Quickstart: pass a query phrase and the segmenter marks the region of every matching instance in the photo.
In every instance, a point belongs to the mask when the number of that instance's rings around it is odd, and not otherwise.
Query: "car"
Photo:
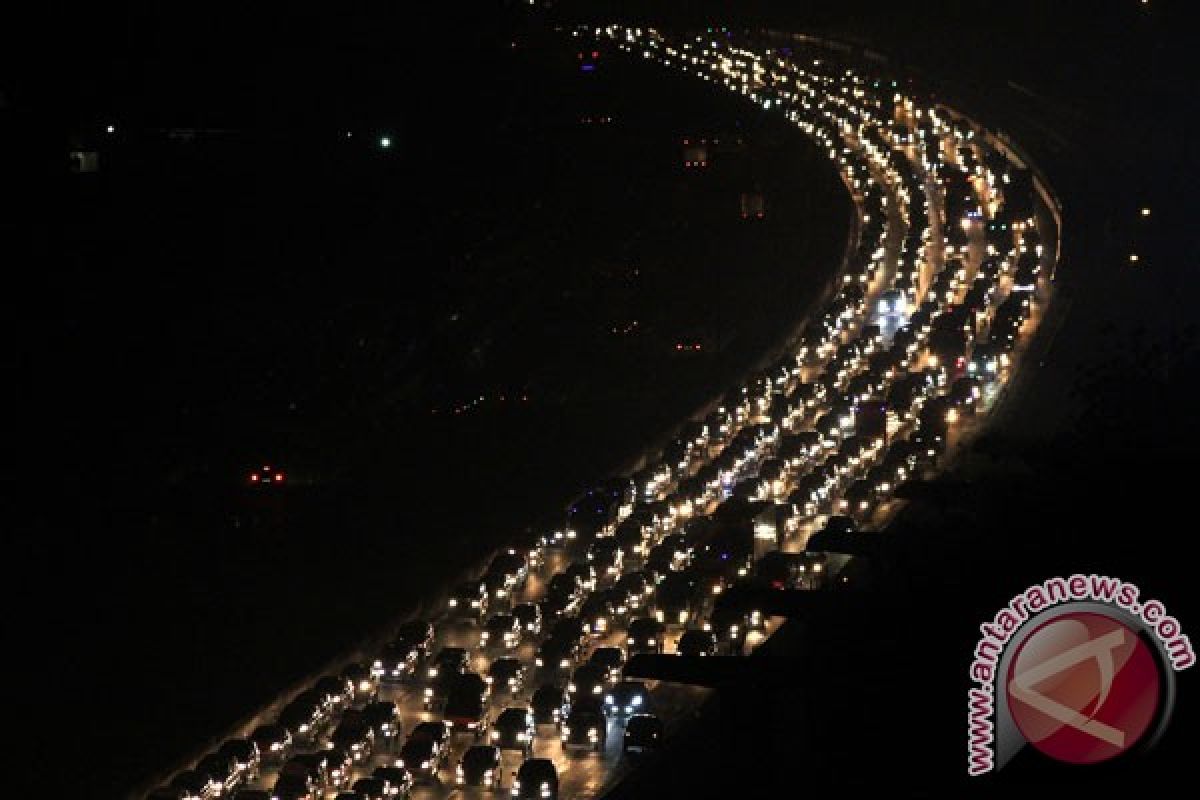
[[[651,752],[659,749],[664,733],[664,727],[662,721],[655,715],[643,713],[638,713],[630,717],[626,724],[623,740],[623,749],[625,753],[636,752]]]
[[[450,689],[457,679],[468,672],[470,659],[465,647],[445,647],[440,650],[427,669],[430,684],[423,689],[425,710],[431,710],[438,700],[446,698]]]
[[[988,382],[995,381],[999,376],[1002,369],[1008,362],[1008,356],[995,345],[990,342],[980,342],[974,347],[967,365],[967,375]]]
[[[1035,266],[1027,264],[1021,264],[1016,270],[1013,275],[1011,291],[1015,293],[1030,293],[1036,291],[1038,283],[1038,272]]]
[[[713,632],[700,629],[688,629],[682,634],[677,643],[676,650],[679,655],[690,656],[711,656],[716,654],[718,645],[717,637]]]
[[[550,759],[541,758],[525,759],[519,768],[513,782],[511,790],[511,797],[517,800],[557,800],[559,783],[556,768]]]
[[[587,557],[591,565],[597,573],[615,578],[621,572],[624,556],[624,550],[611,535],[596,538],[589,549]]]
[[[223,743],[217,753],[232,759],[235,763],[242,780],[248,782],[253,780],[259,775],[262,762],[262,756],[258,745],[251,739],[232,739]]]
[[[318,800],[322,793],[322,786],[309,774],[280,774],[275,783],[272,790],[272,800]]]
[[[534,603],[525,603],[514,606],[512,614],[517,620],[522,630],[530,636],[536,636],[541,633],[543,620],[540,607]]]
[[[454,732],[469,732],[480,738],[488,726],[488,704],[491,694],[491,680],[476,673],[469,672],[458,676],[447,688],[446,701],[443,711],[444,720]]]
[[[558,613],[569,613],[583,601],[584,590],[578,577],[564,572],[560,572],[551,577],[546,589],[546,600],[552,602],[559,607]]]
[[[415,781],[412,770],[398,765],[380,765],[373,770],[371,777],[384,780],[388,786],[387,792],[389,797],[408,797],[412,792]]]
[[[447,674],[460,674],[467,671],[470,665],[470,657],[468,651],[461,647],[443,647],[426,669],[426,675],[428,679],[435,680]]]
[[[512,576],[503,572],[486,572],[481,579],[485,587],[489,600],[489,607],[494,610],[500,608],[510,606],[512,595],[515,590]]]
[[[379,679],[374,673],[373,669],[358,663],[352,663],[343,668],[340,674],[342,678],[350,682],[354,689],[353,701],[374,700],[377,695],[379,686]]]
[[[242,781],[242,774],[234,757],[217,752],[213,752],[206,755],[197,762],[195,770],[210,777],[217,788],[219,795],[224,795],[233,791]]]
[[[612,715],[628,717],[638,712],[643,712],[649,708],[650,698],[646,685],[642,681],[622,680],[606,694],[604,698],[605,706]]]
[[[258,727],[251,735],[251,739],[259,749],[264,764],[279,765],[285,762],[289,758],[294,745],[292,734],[286,726],[278,724],[266,724]]]
[[[519,645],[521,637],[521,624],[513,614],[500,613],[492,616],[488,619],[480,633],[480,647],[484,649],[494,649],[513,650]]]
[[[661,653],[663,648],[663,637],[666,631],[664,624],[651,617],[642,617],[634,620],[630,623],[626,642],[628,652]]]
[[[435,636],[434,626],[426,620],[417,619],[403,623],[397,630],[393,638],[393,644],[410,647],[415,653],[416,659],[421,660],[429,657],[432,652]]]
[[[394,767],[405,769],[413,782],[419,781],[430,782],[437,781],[439,770],[446,757],[446,751],[434,740],[422,737],[414,738],[410,737],[405,743],[393,763]]]
[[[482,786],[486,788],[499,787],[502,776],[502,760],[500,748],[490,745],[476,744],[467,749],[456,769],[456,784],[468,786]]]
[[[356,761],[352,753],[347,749],[335,744],[332,744],[322,752],[327,759],[327,767],[329,774],[329,784],[334,788],[342,788],[348,785],[352,776]]]
[[[352,790],[368,800],[387,800],[392,796],[390,792],[390,786],[386,780],[380,778],[370,777],[358,779],[352,786]]]
[[[523,584],[528,572],[528,568],[524,557],[518,555],[514,550],[496,556],[485,573],[483,580],[492,599],[497,602],[509,602],[513,593]]]
[[[903,289],[899,288],[888,289],[881,293],[877,306],[877,311],[880,315],[891,316],[897,316],[905,314],[908,310],[908,304],[906,295]]]
[[[581,702],[574,705],[566,721],[562,726],[560,737],[564,751],[581,749],[603,752],[607,739],[607,722],[600,704],[594,701],[590,703]]]
[[[355,699],[355,684],[349,679],[341,676],[325,675],[318,679],[313,688],[329,698],[328,705],[332,712],[339,711],[350,706]]]
[[[375,745],[375,731],[372,725],[359,714],[349,719],[343,719],[331,734],[330,740],[334,745],[342,748],[349,752],[355,763],[362,763],[369,760]]]
[[[656,607],[654,615],[656,620],[666,626],[685,625],[691,616],[696,598],[697,586],[696,573],[691,571],[671,572],[658,585],[656,596]]]
[[[455,587],[448,602],[450,615],[455,618],[464,618],[479,622],[486,617],[488,610],[489,597],[486,584],[483,579],[464,582]]]
[[[576,668],[567,687],[567,692],[572,705],[576,704],[578,698],[591,696],[600,697],[608,684],[610,675],[609,671],[604,665],[588,662]]]
[[[576,595],[567,593],[562,591],[554,592],[548,590],[542,600],[537,603],[541,617],[545,621],[552,620],[570,613],[577,608],[580,598]]]
[[[593,591],[596,587],[597,580],[598,576],[595,568],[590,564],[582,562],[575,562],[568,566],[562,573],[568,576],[573,577],[578,581],[580,587],[585,591]]]
[[[331,720],[337,710],[336,706],[337,698],[336,694],[321,690],[313,686],[293,697],[293,703],[302,704],[311,704],[317,706],[319,717],[318,726],[323,726]]]
[[[958,417],[975,413],[977,404],[982,396],[981,381],[968,375],[957,379],[951,385],[946,395],[951,403],[947,413],[956,412]]]
[[[509,707],[499,714],[493,724],[489,736],[490,743],[501,749],[520,750],[526,757],[532,753],[535,731],[534,715],[529,707]]]
[[[534,691],[531,700],[531,707],[535,724],[558,725],[564,719],[569,708],[568,696],[562,687],[552,684],[543,684]]]
[[[492,557],[487,572],[501,572],[512,576],[514,587],[520,587],[525,584],[531,567],[529,554],[523,554],[518,548],[508,548]]]
[[[579,617],[583,622],[585,629],[590,635],[599,636],[608,632],[616,616],[616,611],[606,594],[598,591],[591,594],[580,609]]]
[[[399,710],[394,702],[387,701],[376,701],[365,705],[361,711],[362,717],[374,730],[376,744],[380,749],[391,750],[402,734],[403,730]]]
[[[318,789],[331,784],[330,765],[330,759],[321,751],[295,754],[280,768],[280,776],[302,779],[310,779]]]
[[[519,693],[524,685],[525,675],[525,668],[518,658],[507,656],[495,659],[489,667],[486,679],[494,690],[515,695]]]
[[[438,744],[439,751],[444,752],[448,749],[452,728],[450,724],[444,721],[427,721],[416,724],[409,735],[409,740],[428,739]]]
[[[606,646],[595,649],[589,658],[588,663],[596,665],[605,670],[607,674],[607,681],[612,684],[619,680],[625,661],[624,651],[620,647],[612,646]]]
[[[394,641],[384,646],[383,650],[373,664],[372,671],[373,678],[385,683],[401,683],[416,674],[418,659],[416,650],[407,643]]]
[[[292,735],[293,739],[310,743],[315,742],[324,723],[324,715],[318,704],[310,701],[294,700],[281,711],[278,720],[279,724],[287,728]]]
[[[197,798],[201,800],[212,800],[220,795],[221,787],[209,774],[196,770],[186,770],[175,775],[170,784],[171,788],[181,789],[188,793],[188,798]]]
[[[543,549],[554,548],[566,548],[578,538],[577,531],[571,528],[563,528],[555,530],[543,535],[539,540],[539,544]]]
[[[573,641],[582,646],[586,643],[588,636],[587,626],[579,616],[566,616],[558,619],[551,629],[550,636],[554,638],[561,638]]]
[[[551,635],[545,639],[539,647],[535,656],[535,667],[552,672],[560,671],[569,669],[577,657],[581,647],[577,638]]]
[[[283,470],[269,465],[263,465],[262,467],[251,470],[248,475],[248,481],[251,486],[267,488],[283,486],[286,482],[286,475]]]

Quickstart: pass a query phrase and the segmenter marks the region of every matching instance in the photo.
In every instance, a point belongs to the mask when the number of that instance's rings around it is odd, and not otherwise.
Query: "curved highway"
[[[817,590],[849,579],[838,573],[846,558],[808,547],[820,530],[881,530],[901,502],[894,493],[905,481],[934,473],[986,420],[1024,356],[1050,295],[1058,231],[1044,191],[1025,164],[968,118],[907,95],[902,81],[799,37],[781,47],[717,31],[672,38],[651,29],[612,27],[564,31],[594,47],[652,61],[739,94],[766,112],[782,114],[818,144],[837,165],[858,210],[857,239],[825,303],[784,358],[725,394],[713,413],[682,425],[671,445],[648,468],[606,483],[569,511],[566,527],[499,553],[485,577],[452,591],[442,614],[396,633],[402,640],[281,704],[207,759],[176,776],[152,798],[376,797],[555,796],[551,781],[513,785],[526,756],[553,764],[559,797],[596,798],[638,763],[623,753],[626,714],[609,710],[599,730],[578,731],[585,701],[559,707],[560,722],[536,725],[532,739],[500,753],[500,761],[478,776],[485,786],[468,786],[459,768],[469,747],[503,741],[497,720],[505,708],[528,708],[539,686],[591,693],[600,704],[617,691],[618,669],[592,691],[587,669],[574,673],[600,647],[675,651],[686,630],[690,651],[747,653],[772,632],[774,622],[729,600],[743,583]],[[650,682],[635,712],[650,712],[669,737],[706,696],[701,688]],[[480,713],[445,708],[445,694],[461,697],[466,672],[486,676],[501,657],[515,657],[524,674],[479,682]],[[542,610],[541,625],[513,625],[508,611]],[[547,638],[572,641],[549,665]],[[445,744],[421,737],[445,721]],[[412,634],[427,623],[434,631],[430,640]],[[590,630],[564,633],[576,619]]]

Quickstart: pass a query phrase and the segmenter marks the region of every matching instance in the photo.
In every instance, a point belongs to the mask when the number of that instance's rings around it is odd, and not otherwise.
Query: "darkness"
[[[570,50],[499,3],[418,13],[394,3],[357,10],[250,12],[229,3],[167,11],[147,2],[11,24],[0,79],[0,160],[18,209],[4,224],[11,350],[4,360],[17,398],[5,479],[15,503],[5,548],[20,686],[17,720],[40,732],[76,716],[85,749],[71,775],[54,774],[57,755],[42,748],[28,770],[42,785],[112,796],[156,774],[466,570],[496,544],[549,517],[585,483],[615,469],[724,387],[781,337],[819,290],[843,242],[835,178],[798,139],[717,96],[655,73],[615,70],[605,89],[583,95],[568,77]],[[1183,764],[1198,723],[1192,675],[1182,673],[1176,718],[1161,746],[1143,760],[1085,774],[1019,763],[989,784],[961,784],[966,666],[980,623],[1018,589],[1051,575],[1094,570],[1138,583],[1189,626],[1200,620],[1187,551],[1200,364],[1196,335],[1192,179],[1196,172],[1188,35],[1181,4],[923,3],[748,3],[559,3],[556,17],[825,32],[884,52],[936,94],[1009,133],[1032,152],[1063,198],[1067,215],[1058,296],[1064,315],[987,435],[942,484],[949,502],[915,501],[895,524],[896,542],[864,611],[795,624],[777,647],[803,659],[812,685],[760,701],[775,710],[759,756],[778,787],[794,790],[793,755],[808,753],[811,786],[881,788],[911,796],[1007,792],[1062,783],[1106,793],[1161,784]],[[678,791],[689,775],[696,797],[727,789],[706,767],[734,721],[717,708],[629,796]],[[680,189],[666,164],[681,133],[741,125],[753,146],[710,187]],[[708,214],[747,183],[771,180],[798,198],[762,236],[717,224],[707,237],[676,223]],[[260,459],[284,459],[295,483],[280,499],[252,495],[240,483]],[[68,176],[61,159],[71,140],[100,143],[105,161],[99,176]],[[730,344],[695,363],[662,356],[663,345],[693,334]],[[638,121],[600,142],[575,123],[581,108]],[[759,313],[762,298],[785,262],[814,265]],[[597,333],[630,318],[646,320],[647,333],[616,345]],[[807,691],[838,678],[860,691]],[[862,770],[865,746],[879,747],[877,769]],[[801,162],[784,174],[774,166],[798,148]],[[554,454],[565,436],[583,460]],[[481,392],[489,402],[448,420]],[[745,258],[737,282],[726,277],[734,259]],[[655,312],[676,291],[687,300]]]

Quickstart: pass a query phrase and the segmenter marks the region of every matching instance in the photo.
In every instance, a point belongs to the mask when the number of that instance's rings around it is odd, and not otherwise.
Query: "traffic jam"
[[[840,571],[847,557],[818,549],[822,534],[879,530],[897,507],[896,487],[932,474],[1002,395],[1048,297],[1056,234],[1035,196],[1030,172],[964,116],[913,100],[893,78],[856,71],[814,45],[750,50],[721,28],[674,42],[654,30],[613,26],[569,31],[597,51],[620,50],[735,91],[764,111],[783,114],[836,163],[858,214],[853,245],[829,295],[784,357],[728,392],[701,417],[681,424],[669,444],[640,470],[593,486],[567,509],[562,527],[498,551],[482,574],[451,588],[438,615],[401,624],[379,652],[320,678],[255,727],[225,742],[149,796],[149,800],[316,800],[375,800],[479,793],[521,798],[596,797],[663,744],[705,695],[705,690],[625,677],[624,666],[638,652],[698,657],[747,655],[772,631],[772,621],[753,604],[764,588],[827,590],[851,580]]]

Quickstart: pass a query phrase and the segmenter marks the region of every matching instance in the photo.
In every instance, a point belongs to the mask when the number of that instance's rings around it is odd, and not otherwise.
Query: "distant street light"
[[[115,126],[110,124],[106,128],[106,132],[110,134],[116,133],[115,132]]]
[[[1151,214],[1151,209],[1147,207],[1141,208],[1141,216],[1145,217],[1149,217]]]
[[[384,136],[380,138],[380,147],[386,149],[391,147],[391,141],[390,137]]]

